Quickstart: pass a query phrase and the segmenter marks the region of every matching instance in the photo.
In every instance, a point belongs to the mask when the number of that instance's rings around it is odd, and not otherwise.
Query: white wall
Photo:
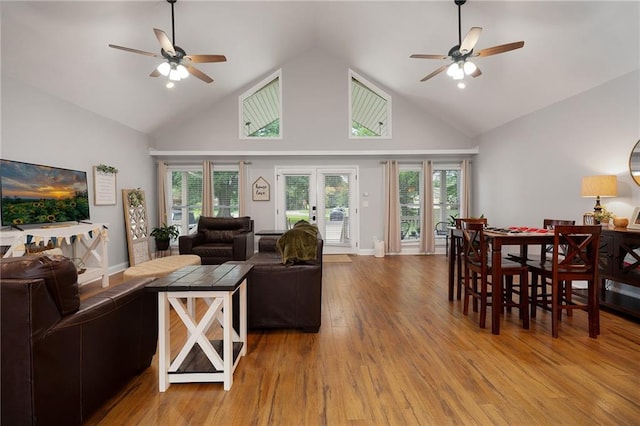
[[[617,216],[630,217],[635,207],[640,205],[640,188],[631,178],[628,166],[630,153],[640,137],[640,71],[635,71],[605,84],[514,121],[483,135],[476,140],[481,150],[474,163],[474,214],[486,214],[492,225],[501,226],[519,225],[528,226],[541,226],[543,218],[574,219],[581,224],[583,212],[592,211],[595,199],[580,197],[581,178],[588,175],[613,174],[618,176],[618,197],[603,199],[603,204]]]
[[[153,159],[148,155],[148,136],[54,97],[3,75],[2,82],[2,122],[0,154],[1,158],[80,170],[88,172],[91,222],[109,223],[109,262],[111,271],[122,269],[128,265],[128,259],[121,193],[121,189],[140,187],[155,199],[155,168]],[[103,163],[120,169],[116,177],[117,187],[117,204],[112,206],[94,206],[93,201],[93,167]],[[155,223],[156,216],[155,201],[149,208],[150,219]]]
[[[187,121],[166,126],[153,135],[153,147],[160,150],[273,151],[298,151],[325,150],[348,151],[470,148],[470,139],[448,125],[431,117],[404,99],[396,95],[384,86],[378,86],[392,96],[393,120],[392,127],[393,139],[363,140],[349,139],[348,102],[349,80],[348,65],[318,49],[312,49],[282,66],[283,116],[283,140],[239,140],[238,96],[267,76],[262,76],[254,82],[218,103],[203,109]],[[376,85],[365,73],[360,74]]]

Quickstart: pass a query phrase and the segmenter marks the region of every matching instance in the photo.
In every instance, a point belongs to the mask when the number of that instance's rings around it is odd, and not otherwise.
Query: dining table
[[[501,283],[502,273],[503,246],[520,246],[520,258],[527,259],[528,247],[532,245],[553,244],[554,236],[554,231],[545,229],[518,227],[501,228],[487,227],[484,232],[485,237],[489,243],[491,252],[492,272],[492,283]],[[457,228],[450,228],[450,235],[449,289],[449,300],[453,300],[456,277],[455,273],[457,268],[457,280],[461,278],[462,269],[461,250],[462,230]],[[492,334],[500,335],[500,309],[491,309],[491,322]],[[494,291],[492,303],[494,307],[502,305],[502,292]]]

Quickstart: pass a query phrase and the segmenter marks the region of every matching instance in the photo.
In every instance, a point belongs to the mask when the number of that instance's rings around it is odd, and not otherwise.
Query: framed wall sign
[[[631,220],[629,221],[628,228],[633,229],[640,229],[640,207],[636,207],[634,210],[632,217],[631,215]]]
[[[93,167],[94,187],[94,205],[116,205],[116,173],[101,171],[95,166]]]
[[[263,177],[259,177],[252,185],[252,201],[270,201],[270,185]]]

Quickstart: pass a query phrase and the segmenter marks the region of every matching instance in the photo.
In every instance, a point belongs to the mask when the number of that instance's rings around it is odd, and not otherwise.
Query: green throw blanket
[[[317,227],[305,221],[300,221],[295,224],[293,228],[284,233],[277,241],[276,246],[282,256],[283,264],[288,265],[294,264],[298,261],[315,260],[317,257]]]

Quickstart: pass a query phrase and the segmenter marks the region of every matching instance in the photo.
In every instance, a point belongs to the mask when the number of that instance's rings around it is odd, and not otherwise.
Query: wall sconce
[[[600,197],[613,197],[617,196],[617,177],[614,175],[598,175],[594,176],[587,176],[582,178],[581,193],[582,197],[596,197],[596,203],[594,208],[594,212],[599,212],[602,208],[600,202]]]

